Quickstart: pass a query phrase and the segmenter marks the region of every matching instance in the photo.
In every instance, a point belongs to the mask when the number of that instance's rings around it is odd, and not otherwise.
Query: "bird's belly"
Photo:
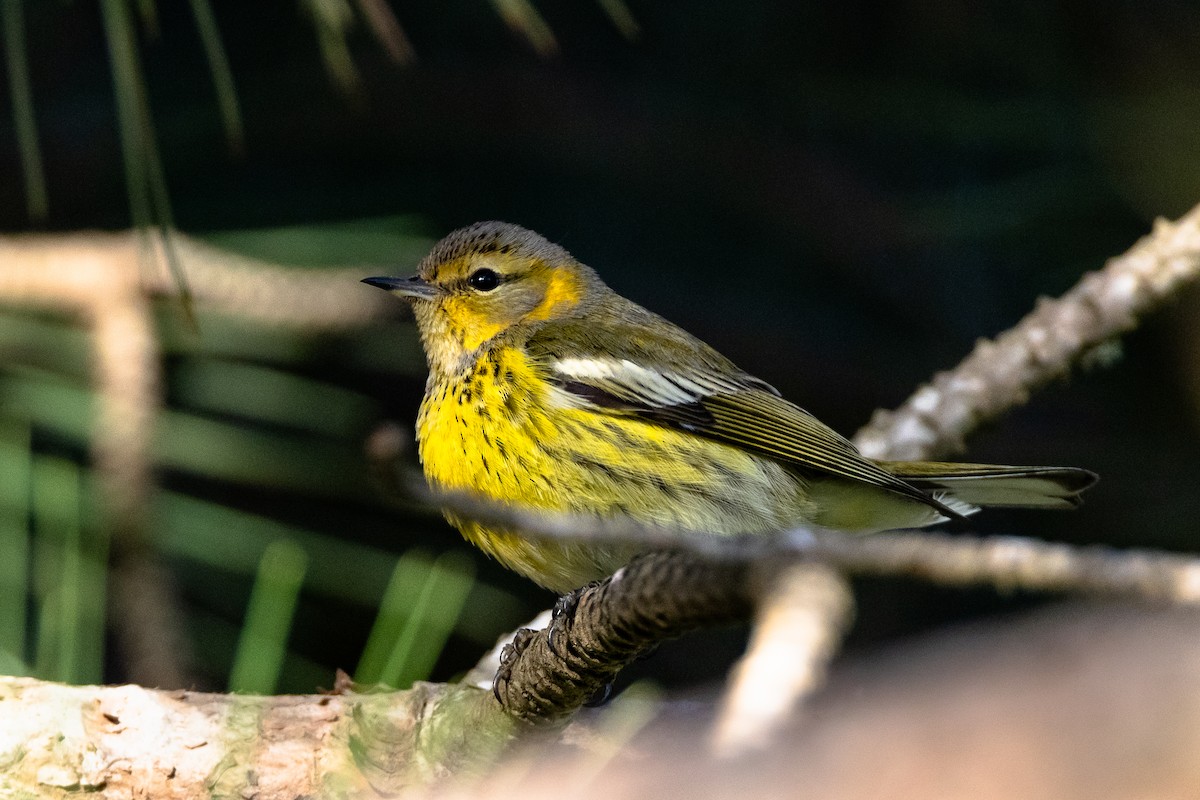
[[[777,463],[694,435],[639,420],[556,405],[539,383],[516,364],[501,362],[499,368],[485,368],[483,380],[476,375],[455,384],[431,384],[427,389],[418,422],[419,452],[428,482],[439,488],[471,490],[496,500],[537,509],[603,517],[626,516],[645,523],[723,534],[779,529],[811,519],[812,509],[800,478]],[[581,545],[557,545],[450,517],[466,538],[501,562],[552,589],[563,591],[605,576],[626,562],[636,549],[613,550]]]

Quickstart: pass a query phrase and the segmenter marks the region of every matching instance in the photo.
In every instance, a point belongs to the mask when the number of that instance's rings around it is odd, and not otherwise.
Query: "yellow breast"
[[[419,451],[427,479],[436,487],[474,491],[497,500],[547,510],[603,516],[622,515],[646,522],[721,534],[777,529],[806,518],[808,502],[800,479],[776,463],[697,436],[628,417],[597,412],[568,403],[520,349],[509,347],[483,351],[471,366],[454,377],[431,377],[418,419]],[[630,558],[631,550],[614,551],[579,545],[559,546],[449,516],[466,538],[511,568],[561,592],[608,575]]]

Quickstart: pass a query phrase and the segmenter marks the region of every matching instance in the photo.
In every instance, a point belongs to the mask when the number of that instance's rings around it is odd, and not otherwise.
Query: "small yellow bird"
[[[1097,476],[1083,469],[924,462],[878,462],[865,457],[846,439],[690,334],[611,290],[594,271],[536,233],[511,224],[484,221],[456,231],[437,244],[410,278],[368,277],[365,282],[411,300],[430,371],[417,424],[419,453],[427,480],[434,488],[469,490],[503,502],[539,509],[604,517],[622,515],[647,523],[721,535],[781,530],[803,524],[866,532],[927,525],[972,513],[982,506],[1073,508]],[[636,550],[537,540],[447,514],[465,538],[508,567],[560,594],[606,576],[626,563]]]

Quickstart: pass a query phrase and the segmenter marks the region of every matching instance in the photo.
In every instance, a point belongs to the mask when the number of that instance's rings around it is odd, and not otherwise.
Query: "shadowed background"
[[[407,274],[441,234],[477,219],[501,218],[539,231],[594,267],[617,290],[691,330],[845,434],[1032,308],[1038,295],[1059,293],[1144,233],[1155,215],[1177,216],[1200,199],[1198,11],[1183,3],[811,3],[667,4],[458,2],[391,6],[411,53],[371,34],[367,2],[123,4],[23,3],[23,19],[4,17],[10,114],[0,119],[0,230],[70,231],[167,221],[220,247],[305,268],[359,266],[362,274]],[[322,334],[265,326],[199,309],[194,329],[176,300],[157,303],[165,392],[150,533],[178,587],[188,675],[199,686],[305,691],[332,684],[334,667],[353,669],[375,622],[385,640],[358,677],[447,678],[470,666],[486,644],[553,600],[473,552],[435,514],[386,507],[369,482],[362,442],[383,419],[412,425],[425,374],[406,310],[357,330]],[[972,529],[1084,542],[1194,550],[1200,423],[1200,296],[1192,294],[1096,361],[1105,364],[1054,386],[967,444],[970,460],[1088,466],[1104,477],[1076,513],[994,512],[975,518]],[[67,669],[56,658],[96,616],[63,617],[62,607],[88,607],[55,581],[71,551],[69,529],[89,530],[88,355],[78,322],[6,297],[0,323],[0,422],[9,537],[23,557],[1,588],[10,670],[72,680],[120,681],[129,675],[118,648],[91,644],[89,666]],[[874,580],[861,582],[855,648],[980,614],[1001,613],[1037,600]],[[719,676],[740,648],[739,632],[712,632],[666,648],[639,669],[669,683]],[[277,680],[238,671],[263,660],[243,626],[252,594],[283,584],[271,640],[288,639]],[[21,148],[20,69],[26,68],[47,205],[31,200],[28,146]],[[142,73],[153,136],[121,116],[123,54]],[[148,140],[156,145],[171,209],[135,180]],[[220,94],[222,72],[203,36],[219,38],[234,94]],[[136,50],[120,44],[121,6]],[[102,562],[102,541],[80,557]],[[78,519],[53,521],[77,502]]]

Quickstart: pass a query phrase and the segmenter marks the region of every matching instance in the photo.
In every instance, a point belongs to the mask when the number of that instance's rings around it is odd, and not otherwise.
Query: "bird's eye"
[[[487,292],[496,288],[500,282],[500,277],[495,271],[485,268],[481,268],[472,273],[468,278],[469,285],[478,291]]]

